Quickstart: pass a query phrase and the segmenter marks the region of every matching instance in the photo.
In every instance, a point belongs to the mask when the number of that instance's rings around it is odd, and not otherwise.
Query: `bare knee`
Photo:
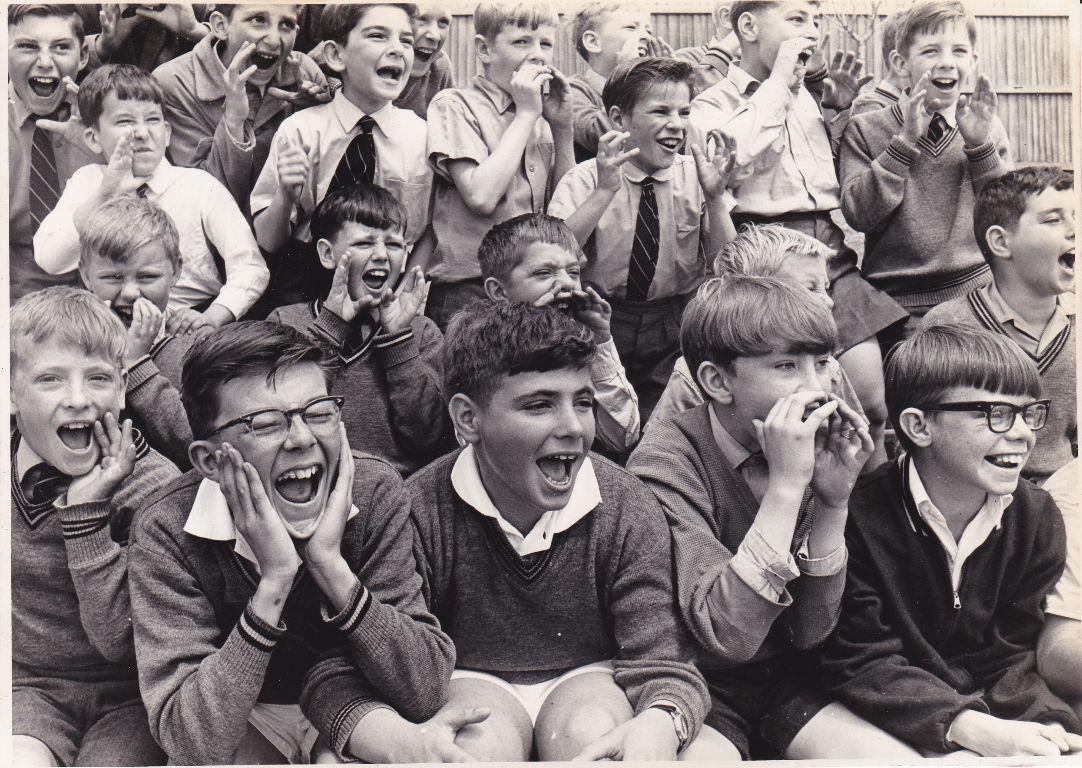
[[[26,735],[14,735],[12,739],[12,765],[39,766],[57,766],[58,762],[52,752],[46,744],[37,738]]]
[[[784,753],[785,759],[870,759],[910,761],[921,756],[916,750],[850,711],[842,704],[835,702],[825,707],[812,717],[798,733]]]
[[[481,707],[489,709],[491,713],[485,720],[467,726],[460,730],[455,738],[455,744],[475,759],[482,762],[521,762],[529,758],[533,740],[533,726],[524,708],[511,694],[490,682],[474,679],[452,679],[448,702],[443,708],[460,707],[470,708]]]
[[[557,759],[546,756],[550,754],[559,754],[566,760],[577,754],[585,747],[606,734],[622,722],[607,707],[586,703],[573,707],[565,708],[543,719],[539,718],[536,736],[539,753],[543,755],[542,759]]]
[[[681,752],[678,757],[679,761],[697,762],[737,762],[742,761],[742,756],[738,748],[728,739],[719,732],[709,726],[704,725],[698,735]]]

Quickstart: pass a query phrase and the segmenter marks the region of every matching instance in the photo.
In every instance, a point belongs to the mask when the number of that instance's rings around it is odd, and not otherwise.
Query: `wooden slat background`
[[[976,14],[979,69],[988,76],[999,95],[999,113],[1011,138],[1013,154],[1017,162],[1053,163],[1068,166],[1072,164],[1070,62],[1070,20],[1064,5],[1036,9],[1033,5],[1001,0],[983,4]],[[654,30],[675,48],[706,42],[714,33],[709,2],[674,4],[665,2],[666,11],[651,13]],[[467,11],[468,5],[457,3],[447,51],[455,67],[456,82],[464,83],[478,71],[473,46],[472,14]],[[862,35],[870,22],[869,3],[850,0],[836,0],[824,4],[824,30],[828,52],[840,48],[855,49],[855,44],[829,16],[842,10],[865,11],[856,22]],[[580,72],[586,67],[574,50],[568,24],[561,25],[554,64],[564,72]],[[867,67],[878,74],[882,71],[878,28],[875,38],[869,42],[864,53]],[[899,6],[881,3],[880,14]]]

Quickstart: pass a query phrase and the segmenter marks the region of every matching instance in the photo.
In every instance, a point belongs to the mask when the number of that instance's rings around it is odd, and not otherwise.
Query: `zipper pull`
[[[957,610],[961,609],[961,604],[960,597],[956,589],[953,593],[954,604],[953,608]]]

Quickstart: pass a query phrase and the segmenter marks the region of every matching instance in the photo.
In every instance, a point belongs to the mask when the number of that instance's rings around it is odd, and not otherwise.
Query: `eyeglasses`
[[[1021,414],[1024,422],[1030,429],[1036,431],[1041,429],[1046,425],[1051,400],[1043,399],[1020,405],[1004,402],[965,402],[947,403],[925,407],[921,410],[932,411],[954,411],[958,412],[977,411],[984,413],[987,420],[988,428],[994,433],[1006,433],[1014,426],[1016,415]]]
[[[236,425],[244,425],[246,435],[265,440],[273,440],[284,439],[291,427],[294,417],[298,415],[313,433],[326,434],[337,428],[345,398],[335,396],[329,396],[313,400],[301,407],[288,410],[266,409],[258,411],[230,420],[207,433],[205,437],[210,437]]]

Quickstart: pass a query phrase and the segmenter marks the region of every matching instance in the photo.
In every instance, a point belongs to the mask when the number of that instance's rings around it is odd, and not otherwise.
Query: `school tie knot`
[[[936,112],[931,119],[927,133],[927,137],[933,144],[937,144],[946,134],[949,128],[946,118],[940,113]]]
[[[373,132],[376,122],[370,115],[366,115],[359,119],[356,125],[362,134],[370,134]]]
[[[53,501],[65,492],[72,481],[72,477],[43,462],[33,466],[25,473],[20,483],[23,494],[31,504],[40,504]]]
[[[150,185],[147,183],[143,183],[136,189],[136,193],[137,197],[145,199],[148,195],[150,191]]]

